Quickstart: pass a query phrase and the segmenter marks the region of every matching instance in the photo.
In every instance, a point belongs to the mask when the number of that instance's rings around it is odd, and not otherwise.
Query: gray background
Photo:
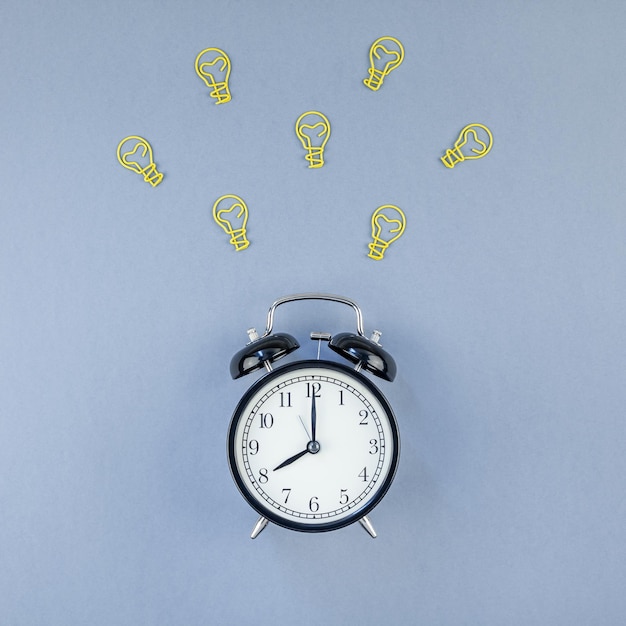
[[[626,263],[624,67],[626,12],[624,2],[317,1],[51,2],[5,2],[0,13],[0,104],[0,621],[3,625],[278,624],[621,624],[626,608],[624,312]],[[317,536],[270,527],[254,542],[247,537],[257,517],[236,490],[226,464],[225,437],[233,407],[256,376],[230,381],[229,359],[246,341],[245,328],[264,326],[267,309],[277,297],[306,290],[339,293],[359,302],[367,331],[378,327],[400,370],[396,382],[378,384],[398,413],[403,445],[400,467],[391,491],[371,516],[380,536],[372,541],[357,525]],[[355,319],[347,306],[300,303],[278,309],[277,330],[295,333],[305,344],[298,355],[312,356],[309,330],[351,331]],[[193,69],[196,53],[212,45],[230,53],[232,102],[216,107]],[[308,170],[292,124],[308,109],[322,110],[333,124],[323,170]],[[239,194],[248,203],[250,248],[237,254],[211,218],[212,203],[222,194]],[[406,212],[408,228],[379,264],[366,257],[372,210],[390,202]],[[488,157],[447,170],[438,160],[468,122],[483,122],[494,132],[494,146]],[[164,182],[154,189],[117,164],[115,146],[131,133],[149,138]],[[394,35],[405,45],[406,59],[376,94],[365,88],[369,45],[381,35]]]

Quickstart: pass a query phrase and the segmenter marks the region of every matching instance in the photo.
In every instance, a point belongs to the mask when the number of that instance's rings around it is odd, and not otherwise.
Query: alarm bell
[[[251,328],[248,333],[252,341],[234,355],[230,364],[230,371],[232,378],[236,379],[263,367],[269,370],[272,363],[299,348],[299,344],[294,337],[286,333],[277,333],[259,338],[255,330]]]
[[[333,336],[329,342],[329,348],[350,361],[356,364],[358,369],[364,369],[379,377],[391,382],[395,378],[397,371],[394,359],[382,347],[377,341],[380,336],[379,332],[375,331],[370,339],[356,334],[344,332]]]

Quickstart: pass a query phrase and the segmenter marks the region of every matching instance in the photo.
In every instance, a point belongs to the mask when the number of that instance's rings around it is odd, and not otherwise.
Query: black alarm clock
[[[318,532],[336,530],[357,521],[375,538],[376,533],[367,515],[382,499],[391,485],[398,465],[400,444],[397,422],[390,405],[365,372],[391,382],[396,374],[395,362],[379,343],[380,332],[376,331],[369,338],[364,335],[361,309],[351,299],[334,295],[311,293],[287,296],[275,301],[269,309],[266,330],[261,337],[253,328],[248,331],[250,342],[231,359],[230,373],[236,379],[262,369],[264,373],[243,395],[232,416],[228,434],[228,460],[233,478],[243,497],[261,515],[250,537],[255,538],[270,521],[288,529],[307,532]],[[274,312],[279,305],[300,300],[324,300],[349,305],[356,314],[356,333],[343,332],[333,336],[325,333],[311,333],[311,337],[350,362],[352,366],[319,358],[312,360],[300,360],[275,368],[274,363],[299,348],[298,340],[286,333],[273,333]]]

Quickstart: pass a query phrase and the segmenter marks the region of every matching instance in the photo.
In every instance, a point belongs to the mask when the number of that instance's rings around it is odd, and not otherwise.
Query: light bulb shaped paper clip
[[[406,219],[404,214],[400,208],[393,205],[385,205],[376,209],[372,215],[371,221],[372,231],[372,241],[369,245],[369,252],[368,257],[377,260],[382,260],[385,252],[391,243],[395,241],[403,234],[406,224]]]
[[[196,72],[206,85],[211,91],[210,96],[216,100],[215,104],[221,104],[229,102],[231,98],[229,87],[229,78],[231,70],[231,63],[227,54],[223,51],[217,48],[206,48],[197,55],[195,62],[195,66]]]
[[[236,251],[245,250],[250,244],[246,236],[246,227],[248,216],[248,209],[244,201],[239,196],[233,195],[224,195],[217,199],[213,207],[213,217],[216,222],[230,237],[230,243],[234,246]]]
[[[463,128],[457,140],[452,148],[447,150],[441,160],[446,167],[452,168],[458,163],[468,160],[476,159],[484,157],[491,149],[493,142],[493,138],[491,132],[486,126],[476,123],[472,123]]]
[[[153,158],[152,149],[148,141],[141,137],[137,136],[128,136],[119,143],[117,150],[117,157],[122,166],[134,172],[143,176],[145,181],[155,187],[163,180],[163,174],[157,171]]]
[[[309,168],[321,168],[324,164],[324,148],[331,134],[330,123],[328,119],[322,113],[315,111],[307,111],[300,116],[296,122],[295,128],[296,133],[302,144],[306,152],[305,158],[309,163]]]
[[[369,57],[370,61],[369,76],[363,81],[365,85],[373,91],[377,91],[382,85],[385,77],[402,63],[404,56],[404,49],[400,41],[392,37],[381,37],[374,42],[370,48]]]

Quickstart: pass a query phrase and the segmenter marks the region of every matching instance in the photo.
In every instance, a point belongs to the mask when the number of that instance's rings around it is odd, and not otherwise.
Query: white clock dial
[[[396,422],[388,403],[374,385],[363,376],[342,365],[323,361],[302,361],[276,370],[259,381],[246,394],[235,411],[229,433],[229,458],[234,478],[249,503],[263,515],[281,525],[300,530],[330,530],[348,524],[364,515],[377,504],[389,487],[397,466],[399,442]]]

